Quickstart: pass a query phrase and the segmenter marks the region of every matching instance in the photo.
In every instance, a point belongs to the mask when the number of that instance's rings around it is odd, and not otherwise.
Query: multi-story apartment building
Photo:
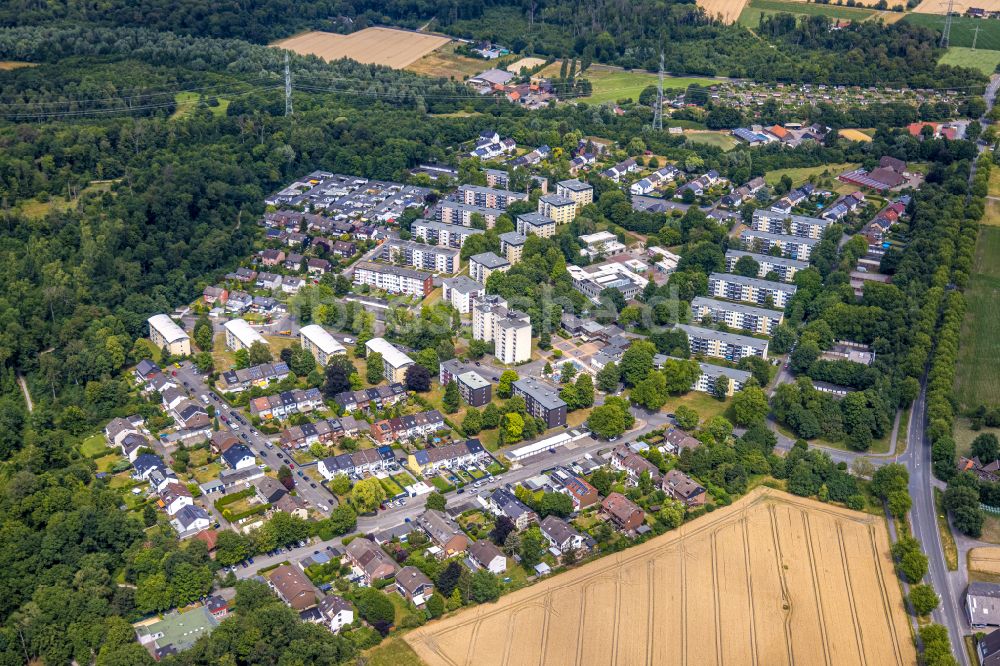
[[[499,236],[501,247],[501,253],[512,265],[520,262],[523,254],[523,249],[527,239],[526,235],[516,232],[507,232]]]
[[[770,300],[771,306],[784,309],[788,300],[798,289],[795,285],[730,274],[714,273],[709,276],[708,289],[710,296],[736,301],[742,301],[764,305]]]
[[[776,273],[783,282],[793,282],[796,273],[809,267],[809,262],[782,257],[775,257],[770,255],[753,253],[740,250],[731,249],[726,252],[725,258],[727,272],[734,272],[737,262],[744,257],[750,257],[759,265],[757,277],[764,278],[770,273]]]
[[[514,201],[526,201],[528,197],[527,193],[515,192],[467,184],[459,187],[457,193],[461,200],[466,204],[490,208],[507,209]]]
[[[555,194],[541,196],[538,201],[538,208],[537,212],[553,220],[558,225],[570,223],[575,218],[577,210],[577,205],[575,200]]]
[[[158,349],[166,348],[170,354],[184,356],[190,355],[191,351],[190,339],[186,332],[166,314],[158,314],[149,318],[150,339]]]
[[[415,362],[404,353],[383,338],[379,337],[366,342],[366,350],[368,354],[375,352],[381,354],[383,361],[383,376],[389,383],[402,383],[405,378],[406,369]]]
[[[492,383],[472,365],[464,364],[454,358],[440,363],[439,372],[439,381],[443,387],[452,381],[456,382],[461,396],[470,406],[481,407],[489,403],[492,397]]]
[[[445,200],[440,202],[437,207],[436,218],[441,223],[471,227],[473,214],[478,214],[484,217],[488,229],[494,227],[500,215],[504,214],[504,209],[496,208],[488,208],[483,206],[469,205],[462,201]]]
[[[319,324],[311,324],[300,328],[300,343],[303,349],[310,352],[320,366],[325,367],[333,356],[340,354],[346,354],[347,349]]]
[[[582,182],[577,179],[558,181],[556,188],[556,195],[571,199],[576,203],[576,212],[578,212],[585,206],[593,202],[594,198],[593,188],[590,184]]]
[[[566,425],[567,404],[559,396],[559,392],[557,388],[532,377],[524,377],[513,382],[513,394],[522,396],[525,400],[528,413],[535,417],[544,420],[548,428]]]
[[[711,356],[736,361],[748,356],[756,356],[767,359],[768,341],[752,337],[677,323],[676,328],[686,333],[688,337],[690,350],[693,355]]]
[[[808,217],[759,209],[754,211],[752,219],[751,226],[754,230],[767,232],[775,234],[791,235],[819,240],[825,230],[834,224],[834,220]]]
[[[255,343],[268,344],[264,338],[243,319],[232,319],[223,325],[226,332],[226,343],[228,348],[233,351],[239,351],[243,349],[248,349]]]
[[[740,235],[740,240],[746,251],[757,253],[770,253],[774,247],[785,257],[801,261],[808,261],[814,248],[820,241],[816,239],[782,234],[778,234],[750,229],[744,229]]]
[[[556,223],[552,218],[537,212],[518,215],[516,221],[517,234],[525,237],[532,234],[547,238],[555,235]]]
[[[495,350],[494,355],[501,362],[508,365],[516,364],[530,360],[531,352],[531,325],[529,315],[507,308],[506,302],[498,296],[487,296],[479,300],[473,308],[473,338],[487,342],[494,342]]]
[[[500,189],[510,189],[510,176],[508,171],[493,169],[483,169],[485,175],[488,187]],[[545,176],[530,175],[530,189],[539,188],[544,195],[548,190],[548,180]]]
[[[413,236],[430,244],[445,247],[460,249],[466,240],[471,236],[484,233],[482,229],[477,229],[456,224],[447,224],[440,222],[425,220],[419,220],[412,223],[411,230]]]
[[[511,265],[511,262],[493,252],[486,252],[469,257],[469,270],[471,278],[480,283],[485,285],[489,276],[496,271],[508,271]]]
[[[460,275],[452,278],[446,278],[442,280],[443,292],[443,300],[450,303],[460,314],[469,314],[476,300],[485,294],[485,286],[464,275]]]
[[[725,377],[729,383],[726,395],[730,396],[737,391],[741,390],[752,375],[750,372],[728,367],[699,362],[700,374],[698,378],[692,385],[692,390],[708,393],[714,393],[714,388],[719,377]]]
[[[412,269],[365,261],[360,261],[355,264],[354,277],[354,283],[361,285],[365,284],[388,292],[415,295],[422,297],[429,295],[433,289],[432,273]]]
[[[396,239],[390,239],[385,243],[383,251],[390,262],[400,263],[419,269],[452,274],[457,272],[460,264],[460,251],[450,247],[442,247],[424,244],[412,241],[407,241]]]
[[[764,308],[697,296],[691,302],[692,320],[696,322],[708,317],[715,323],[724,323],[730,327],[749,331],[756,334],[771,335],[773,331],[783,320],[783,312]]]

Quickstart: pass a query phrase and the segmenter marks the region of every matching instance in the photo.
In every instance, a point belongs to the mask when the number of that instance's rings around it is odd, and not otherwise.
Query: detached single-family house
[[[696,507],[704,505],[707,499],[706,489],[680,470],[672,469],[663,477],[662,489],[667,495],[689,507]]]
[[[618,529],[624,531],[632,531],[637,529],[644,523],[645,515],[640,507],[620,493],[614,492],[606,497],[602,504],[602,510]]]
[[[421,606],[433,594],[434,588],[433,582],[420,570],[413,566],[406,566],[397,573],[395,579],[396,587],[402,596],[417,606]]]
[[[189,505],[181,508],[174,516],[170,522],[172,526],[177,532],[180,538],[186,538],[194,535],[210,526],[211,520],[207,512],[199,506],[195,505]]]
[[[966,592],[966,608],[970,625],[974,628],[979,628],[991,626],[1000,626],[1000,584],[983,582],[971,582]]]
[[[544,518],[540,524],[541,532],[551,546],[562,552],[575,551],[589,547],[588,538],[572,527],[567,522],[556,516],[551,515]]]
[[[505,516],[510,519],[518,530],[524,530],[531,522],[538,522],[537,514],[511,492],[503,488],[497,488],[488,498],[486,508],[497,516]]]
[[[346,546],[345,553],[348,561],[360,576],[365,585],[370,586],[372,582],[394,576],[400,569],[393,559],[374,543],[366,538],[360,537],[353,540]]]
[[[450,557],[465,551],[469,540],[455,521],[446,514],[438,510],[428,509],[417,520],[418,525],[443,552],[444,557]]]
[[[164,509],[169,516],[174,516],[178,511],[184,507],[193,505],[193,498],[191,492],[183,485],[177,482],[170,482],[160,493],[160,500],[163,504]]]
[[[326,596],[320,600],[318,607],[324,621],[332,633],[336,634],[345,626],[350,625],[354,620],[354,611],[352,605],[340,596],[331,594]]]
[[[496,575],[504,573],[507,567],[506,558],[497,546],[487,539],[482,539],[471,544],[468,548],[469,560],[475,567],[485,569]]]
[[[255,465],[255,457],[252,451],[247,447],[241,444],[238,444],[226,450],[222,455],[223,459],[230,468],[234,470],[239,470],[251,467]]]
[[[317,593],[311,582],[299,569],[287,564],[276,568],[267,576],[268,584],[286,604],[295,610],[300,612],[317,605]]]

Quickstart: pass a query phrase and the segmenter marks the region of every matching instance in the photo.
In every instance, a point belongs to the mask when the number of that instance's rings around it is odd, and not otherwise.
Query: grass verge
[[[937,488],[933,488],[936,513],[936,519],[941,538],[942,546],[948,570],[955,571],[958,569],[958,552],[956,543],[947,519],[947,515],[941,506],[942,498],[942,492]]]

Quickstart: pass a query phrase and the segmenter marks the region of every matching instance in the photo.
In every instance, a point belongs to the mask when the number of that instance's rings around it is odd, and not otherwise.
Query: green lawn
[[[592,95],[578,101],[589,104],[599,104],[626,99],[638,100],[640,94],[646,87],[657,83],[657,74],[643,71],[629,71],[609,69],[594,65],[582,75],[591,81],[593,88]],[[701,77],[680,77],[666,76],[664,80],[664,89],[685,89],[691,84],[698,84],[706,86],[715,85],[720,81]]]
[[[1000,51],[980,48],[975,49],[964,47],[950,47],[940,59],[939,64],[972,68],[977,69],[987,75],[994,73],[1000,63]]]
[[[196,109],[199,102],[199,94],[191,92],[180,92],[175,95],[175,99],[176,107],[171,119],[176,120],[189,116]],[[209,106],[210,111],[217,117],[225,116],[230,102],[225,99],[219,99],[218,105],[213,107]]]
[[[685,138],[692,143],[717,147],[725,151],[729,151],[736,147],[739,143],[729,132],[723,131],[718,132],[701,132],[685,134]]]
[[[751,29],[758,28],[761,16],[782,13],[787,13],[799,16],[821,15],[836,19],[847,19],[862,21],[876,14],[875,10],[857,7],[852,7],[791,1],[787,2],[779,0],[751,0],[741,14],[738,20],[739,24]]]
[[[970,407],[980,404],[1000,405],[1000,382],[996,381],[1000,373],[1000,337],[996,333],[1000,328],[1000,228],[989,226],[981,226],[977,242],[973,269],[965,294],[967,308],[961,331],[956,373],[955,396],[961,406]]]
[[[979,28],[979,32],[976,42],[977,49],[1000,50],[1000,21],[954,16],[950,33],[950,46],[955,47],[971,47],[977,25]],[[945,17],[941,15],[918,13],[910,13],[903,20],[916,25],[933,29],[940,32],[943,28]]]
[[[440,492],[444,493],[449,491],[454,490],[454,486],[451,485],[447,482],[440,476],[435,476],[430,479],[430,483]]]
[[[103,452],[108,446],[103,433],[96,433],[83,440],[80,447],[80,451],[83,456],[88,457],[94,456]]]
[[[717,415],[723,415],[729,405],[729,401],[720,401],[705,393],[698,391],[692,391],[682,396],[670,397],[661,411],[669,413],[673,413],[679,405],[685,405],[698,413],[702,423]]]
[[[808,181],[811,176],[817,179],[835,178],[844,172],[858,167],[858,163],[840,163],[836,164],[830,164],[813,167],[808,167],[781,169],[766,172],[764,177],[768,185],[774,185],[779,182],[782,176],[787,174],[792,180],[793,187],[797,187]]]
[[[124,460],[124,457],[117,453],[113,453],[102,457],[96,458],[94,461],[97,466],[97,471],[108,473],[113,469],[115,465]]]
[[[402,638],[393,638],[370,650],[365,654],[367,666],[423,666],[423,663],[418,656]]]
[[[395,481],[390,478],[380,478],[379,482],[391,498],[403,493],[402,489]]]

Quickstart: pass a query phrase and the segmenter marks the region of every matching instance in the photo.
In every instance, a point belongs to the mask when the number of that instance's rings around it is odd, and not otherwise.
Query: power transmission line
[[[664,55],[662,49],[660,55],[657,90],[657,96],[653,120],[653,131],[662,131],[663,127],[663,109],[664,99],[663,92],[664,70]]]
[[[285,115],[289,116],[293,115],[292,100],[292,82],[289,61],[289,56],[286,51],[284,59],[284,73],[285,95]]]
[[[954,0],[949,0],[947,9],[945,22],[940,44],[940,48],[948,48],[950,40],[950,33],[952,25],[954,4]]]

